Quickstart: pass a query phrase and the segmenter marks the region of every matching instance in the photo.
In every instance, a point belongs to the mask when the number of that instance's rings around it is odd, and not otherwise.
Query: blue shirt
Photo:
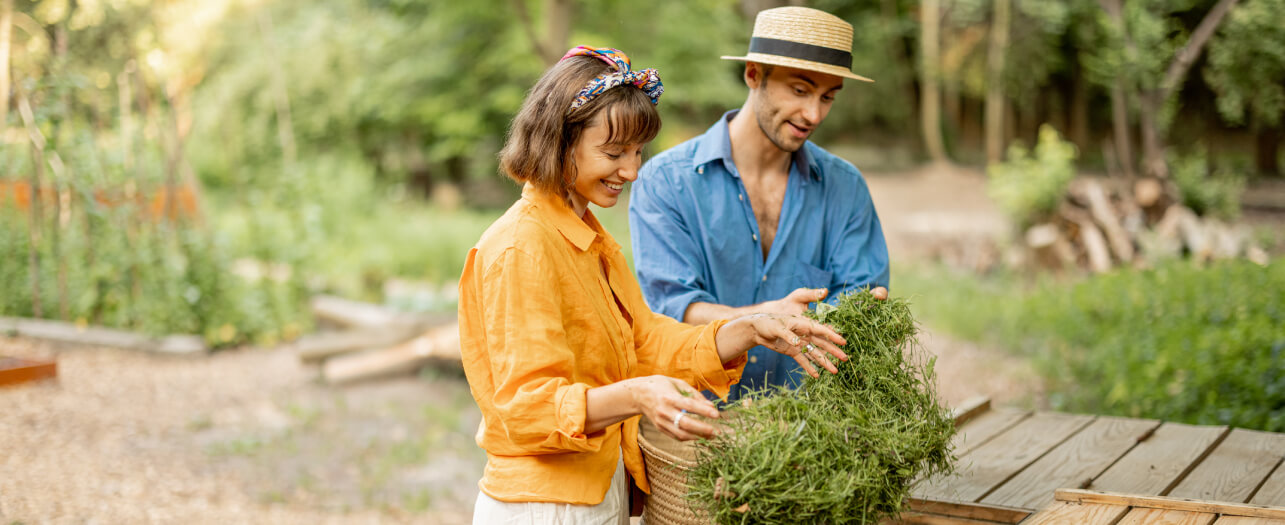
[[[643,166],[631,192],[629,217],[635,266],[646,301],[653,310],[681,321],[691,302],[706,302],[738,307],[779,299],[800,287],[829,288],[828,301],[834,301],[843,291],[889,285],[889,259],[882,230],[864,178],[853,165],[808,141],[793,155],[775,239],[765,261],[754,211],[732,158],[728,123],[737,111],[730,111],[702,135],[655,156]],[[771,385],[797,386],[803,371],[793,359],[761,346],[751,350],[740,383],[732,386],[731,399],[736,400],[749,390]]]

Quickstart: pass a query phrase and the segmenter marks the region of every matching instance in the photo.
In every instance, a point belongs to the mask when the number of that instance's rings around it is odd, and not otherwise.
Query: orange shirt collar
[[[583,220],[575,215],[574,210],[559,196],[552,195],[529,184],[524,184],[522,198],[530,202],[542,218],[552,225],[570,242],[580,251],[587,251],[596,239],[601,239],[604,245],[600,248],[608,253],[620,247],[604,229],[591,211],[587,209]]]

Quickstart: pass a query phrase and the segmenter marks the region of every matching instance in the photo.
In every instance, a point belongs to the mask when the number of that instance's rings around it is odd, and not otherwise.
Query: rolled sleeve
[[[683,320],[687,309],[694,302],[718,302],[707,290],[708,286],[701,271],[700,247],[678,209],[678,197],[671,188],[679,187],[666,179],[667,163],[647,163],[634,184],[630,199],[629,222],[636,269],[645,300],[652,310],[677,320]]]

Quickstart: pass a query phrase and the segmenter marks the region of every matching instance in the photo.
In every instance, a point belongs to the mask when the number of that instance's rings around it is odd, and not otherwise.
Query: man
[[[654,310],[689,323],[702,323],[758,312],[798,314],[811,304],[850,290],[889,285],[887,246],[865,182],[857,168],[806,140],[826,117],[845,78],[872,81],[850,71],[852,26],[828,13],[808,8],[786,7],[759,12],[747,56],[721,58],[746,62],[743,76],[750,93],[741,109],[728,112],[704,134],[654,157],[644,165],[630,197],[630,227],[636,269],[647,301]],[[797,386],[802,376],[798,364],[762,347],[752,349],[740,383],[732,387],[731,400],[769,385]]]

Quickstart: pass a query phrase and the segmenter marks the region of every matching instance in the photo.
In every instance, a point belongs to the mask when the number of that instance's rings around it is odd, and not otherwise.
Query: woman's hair
[[[596,76],[612,71],[610,66],[600,59],[588,56],[574,56],[562,60],[549,69],[533,87],[511,124],[504,147],[499,154],[500,168],[506,175],[519,183],[529,182],[541,190],[569,199],[576,172],[572,151],[583,131],[601,112],[606,111],[609,144],[630,144],[650,142],[659,132],[661,121],[655,106],[642,90],[632,85],[623,85],[608,90],[568,114],[568,110],[580,91]]]

